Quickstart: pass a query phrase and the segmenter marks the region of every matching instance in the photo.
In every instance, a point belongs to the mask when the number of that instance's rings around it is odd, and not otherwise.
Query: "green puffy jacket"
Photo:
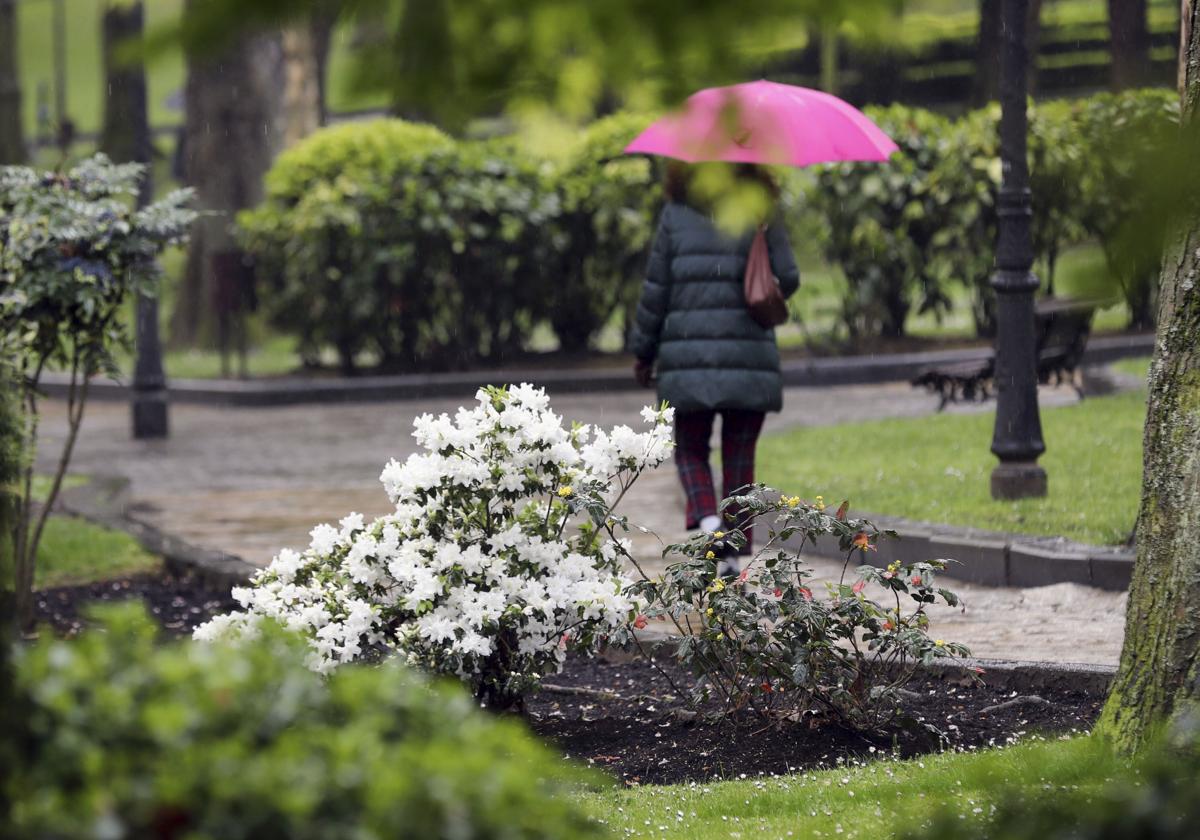
[[[780,361],[773,328],[763,328],[750,316],[745,303],[743,285],[745,263],[754,231],[737,238],[720,232],[709,217],[688,206],[669,202],[661,213],[634,326],[631,349],[645,363],[657,362],[658,396],[681,412],[711,409],[777,411],[783,406]],[[782,225],[769,225],[766,236],[772,269],[786,298],[799,287],[799,273]]]

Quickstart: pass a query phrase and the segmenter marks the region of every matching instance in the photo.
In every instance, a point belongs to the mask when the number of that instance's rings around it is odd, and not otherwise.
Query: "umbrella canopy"
[[[748,83],[702,90],[689,97],[682,111],[657,120],[625,148],[625,152],[660,155],[692,163],[705,161],[802,166],[839,161],[886,161],[898,146],[860,111],[839,98],[820,91],[762,80]]]

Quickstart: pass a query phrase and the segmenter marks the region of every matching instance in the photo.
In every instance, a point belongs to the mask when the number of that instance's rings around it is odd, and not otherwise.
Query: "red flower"
[[[564,632],[561,636],[558,645],[559,649],[566,649],[568,643],[570,639],[570,632]]]
[[[915,574],[911,577],[910,581],[912,585],[918,586],[922,584],[922,579],[919,574]]]
[[[762,691],[769,694],[772,690],[770,683],[765,680],[760,686]]]
[[[867,582],[866,579],[862,579],[853,584],[852,591],[856,594],[861,593],[866,586]]]
[[[644,629],[647,625],[648,621],[647,617],[643,614],[639,614],[634,620],[633,625],[636,629]]]
[[[895,629],[895,624],[889,619],[883,623],[883,629],[887,631],[891,631]]]
[[[744,583],[748,580],[749,568],[742,570],[737,579],[738,583]]]
[[[812,601],[813,596],[811,590],[806,587],[800,587],[799,591],[802,597],[807,601]]]
[[[773,593],[774,597],[779,598],[783,597],[782,596],[782,590],[779,588],[774,588]]]
[[[870,543],[870,539],[867,533],[860,531],[855,536],[852,542],[855,547],[865,551],[866,550],[876,550],[876,547]]]

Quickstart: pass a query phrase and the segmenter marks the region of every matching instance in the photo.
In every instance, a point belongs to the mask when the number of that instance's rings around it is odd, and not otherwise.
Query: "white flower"
[[[311,540],[310,545],[310,550],[318,554],[327,554],[333,551],[337,545],[340,538],[339,532],[328,524],[321,524],[312,529],[310,533]]]
[[[506,680],[514,676],[532,683],[562,666],[567,628],[572,648],[587,651],[623,623],[633,606],[622,593],[629,582],[618,573],[618,544],[585,536],[556,495],[564,485],[612,499],[610,481],[627,481],[670,455],[670,410],[646,409],[641,416],[652,427],[642,434],[621,426],[609,432],[588,427],[571,429],[551,410],[544,390],[521,384],[505,393],[481,390],[474,405],[450,415],[421,415],[412,426],[419,451],[402,462],[391,460],[379,475],[395,511],[369,524],[357,513],[341,519],[340,527],[316,526],[307,552],[284,550],[247,587],[234,592],[242,611],[214,618],[196,631],[198,640],[253,635],[260,616],[277,619],[310,641],[310,666],[323,673],[379,644],[396,652],[402,659],[473,681],[487,679],[499,635],[515,638],[517,660],[508,662]]]

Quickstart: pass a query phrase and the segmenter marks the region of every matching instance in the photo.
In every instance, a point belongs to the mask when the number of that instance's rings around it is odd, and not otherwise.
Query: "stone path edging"
[[[141,544],[149,553],[161,556],[167,569],[176,574],[191,574],[204,584],[213,588],[230,588],[244,585],[260,568],[234,555],[196,546],[129,515],[127,511],[130,481],[123,476],[95,476],[84,485],[63,489],[56,504],[56,509],[106,527],[126,532]]]
[[[504,369],[432,374],[416,374],[323,379],[294,377],[252,380],[226,380],[176,379],[169,382],[169,397],[172,402],[218,406],[260,407],[343,402],[371,402],[443,397],[469,398],[484,384],[531,382],[559,394],[639,390],[628,369],[621,368],[562,370]],[[991,352],[987,347],[865,356],[828,357],[785,360],[782,366],[784,386],[812,386],[869,384],[909,380],[926,367],[980,359]],[[1155,338],[1153,334],[1095,336],[1090,340],[1082,362],[1087,365],[1102,365],[1123,358],[1151,353]],[[128,384],[97,378],[88,389],[92,400],[129,400]],[[43,375],[43,389],[49,396],[66,396],[68,381],[64,374],[48,373]]]
[[[1126,547],[1086,545],[1062,538],[1040,537],[914,521],[896,517],[856,513],[882,529],[896,530],[900,539],[880,539],[877,551],[867,555],[866,562],[883,568],[896,559],[903,563],[943,559],[953,560],[944,573],[948,577],[988,586],[1023,588],[1063,583],[1077,583],[1111,591],[1125,591],[1130,583],[1136,552]],[[823,538],[804,550],[817,556],[839,560],[845,557],[834,538]],[[791,550],[799,550],[799,538],[793,538],[783,544]]]
[[[882,568],[895,559],[905,563],[936,559],[953,559],[944,573],[947,577],[988,586],[1023,588],[1070,582],[1112,591],[1127,590],[1137,554],[1129,548],[1086,545],[1061,538],[1036,537],[913,521],[896,517],[862,514],[880,528],[896,530],[900,538],[880,540],[878,550],[864,559]],[[128,514],[129,479],[117,476],[95,476],[84,485],[64,489],[57,504],[63,511],[130,534],[150,552],[162,556],[169,570],[190,572],[215,585],[241,585],[260,568],[235,555],[195,546]],[[839,561],[845,556],[833,538],[822,538],[804,552]],[[801,548],[795,536],[783,545],[793,551]]]

